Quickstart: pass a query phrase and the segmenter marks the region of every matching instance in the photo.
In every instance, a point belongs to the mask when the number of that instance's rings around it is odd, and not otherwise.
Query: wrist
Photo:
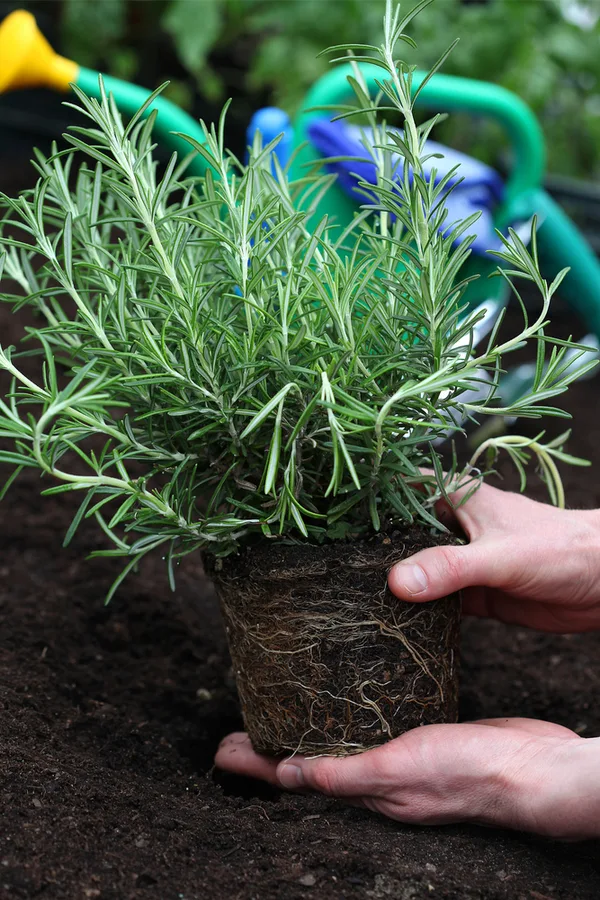
[[[600,837],[600,738],[584,739],[573,738],[572,740],[551,740],[536,747],[528,764],[519,771],[513,785],[513,798],[519,801],[519,816],[522,822],[521,827],[560,840],[582,840]]]

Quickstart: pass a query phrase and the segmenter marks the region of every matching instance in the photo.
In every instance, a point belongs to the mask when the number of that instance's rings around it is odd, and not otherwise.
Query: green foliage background
[[[308,86],[326,70],[327,61],[316,56],[325,45],[355,41],[370,42],[378,38],[384,0],[114,0],[63,0],[61,21],[63,50],[84,65],[105,67],[113,74],[136,80],[143,74],[147,40],[162,30],[167,33],[185,74],[170,85],[172,100],[191,108],[194,90],[210,101],[223,101],[231,90],[229,59],[243,72],[234,87],[261,102],[266,96],[293,113]],[[600,174],[600,22],[586,30],[566,18],[566,0],[489,0],[483,3],[465,3],[460,0],[438,0],[412,23],[412,34],[419,46],[419,65],[433,65],[455,34],[462,39],[444,69],[449,73],[498,82],[519,94],[533,107],[543,123],[549,150],[549,170],[558,174],[592,177]],[[439,138],[496,164],[503,148],[501,134],[488,124],[454,117]],[[600,0],[578,0],[592,21],[600,11]],[[156,84],[175,73],[163,71],[156,73]],[[414,0],[406,0],[405,11],[414,5]]]

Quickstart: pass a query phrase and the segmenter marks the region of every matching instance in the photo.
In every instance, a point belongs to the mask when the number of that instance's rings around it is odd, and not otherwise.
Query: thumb
[[[463,546],[444,546],[426,549],[395,565],[390,571],[388,577],[388,584],[392,593],[401,599],[417,602],[434,600],[451,594],[468,587],[485,584],[493,564],[493,557],[487,561],[483,543]]]
[[[320,757],[312,759],[296,756],[283,760],[278,766],[276,772],[277,781],[284,788],[294,790],[314,790],[329,796],[343,798],[357,797],[373,792],[373,768],[371,764],[373,755],[378,753],[380,747],[365,753],[342,758],[328,757]]]

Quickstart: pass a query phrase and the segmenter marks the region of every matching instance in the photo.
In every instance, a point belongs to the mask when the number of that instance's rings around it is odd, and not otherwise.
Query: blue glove
[[[427,154],[439,154],[442,158],[427,159],[423,165],[425,175],[430,176],[435,169],[436,184],[458,165],[458,169],[447,185],[454,188],[446,194],[445,205],[448,214],[443,226],[443,233],[451,232],[455,224],[476,212],[481,212],[480,217],[472,226],[468,233],[475,236],[473,251],[482,255],[487,251],[501,248],[501,242],[494,229],[493,212],[502,199],[504,186],[501,178],[492,168],[464,154],[429,140],[426,145]],[[331,162],[326,167],[338,176],[338,186],[347,193],[356,197],[358,203],[364,198],[364,192],[355,192],[360,182],[376,185],[376,168],[368,145],[373,142],[372,131],[341,121],[332,122],[325,119],[319,119],[311,124],[308,130],[309,138],[319,152],[325,157],[350,156],[352,160]],[[399,153],[394,161],[397,168],[404,164]]]

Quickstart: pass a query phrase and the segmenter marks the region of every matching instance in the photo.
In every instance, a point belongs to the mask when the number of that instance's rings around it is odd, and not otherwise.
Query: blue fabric
[[[478,211],[482,214],[469,230],[468,235],[476,235],[472,250],[479,254],[500,248],[501,242],[494,230],[493,213],[503,196],[503,183],[498,173],[490,167],[464,154],[429,140],[426,145],[427,153],[438,154],[443,158],[428,159],[423,165],[425,174],[430,176],[434,169],[436,184],[455,167],[459,167],[448,186],[457,185],[446,197],[445,204],[448,214],[443,227],[444,233],[451,231],[454,225]],[[328,170],[337,173],[339,186],[347,193],[356,196],[357,202],[364,202],[364,193],[355,191],[359,182],[376,184],[376,169],[367,145],[374,140],[369,130],[341,121],[333,122],[320,118],[309,126],[308,132],[310,140],[318,151],[325,157],[352,156],[353,160],[328,163]],[[402,158],[398,154],[396,165],[403,165]]]
[[[294,137],[293,128],[289,116],[283,111],[275,107],[266,107],[257,111],[251,118],[246,135],[246,142],[248,147],[252,146],[256,132],[260,131],[262,135],[262,141],[263,147],[267,145],[278,136],[283,136],[273,152],[283,168],[288,164],[293,148]],[[246,153],[246,162],[249,157]]]

